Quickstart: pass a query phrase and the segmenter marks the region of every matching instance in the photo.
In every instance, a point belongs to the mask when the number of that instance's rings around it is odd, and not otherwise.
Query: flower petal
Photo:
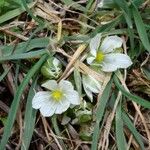
[[[90,56],[88,57],[87,58],[87,62],[88,64],[92,64],[93,60],[94,62],[95,57]]]
[[[132,66],[132,62],[129,56],[124,54],[117,53],[113,53],[111,54],[107,54],[105,57],[104,64],[103,62],[102,69],[103,71],[108,72],[116,71],[118,68],[128,68],[131,64]]]
[[[123,41],[120,37],[116,36],[109,36],[107,37],[103,40],[101,47],[100,46],[100,51],[101,49],[104,53],[108,53],[113,51],[114,49],[119,48],[122,46]]]
[[[77,91],[74,90],[66,95],[66,99],[68,99],[69,100],[71,104],[75,105],[79,105],[80,103],[80,99],[79,95]]]
[[[92,76],[88,75],[83,75],[83,83],[84,87],[94,93],[99,93],[99,91],[101,87],[100,83],[94,78]]]
[[[58,84],[57,84],[56,80],[48,80],[48,81],[41,85],[43,87],[49,90],[54,90],[58,88]]]
[[[64,93],[72,91],[74,88],[71,82],[70,82],[66,80],[61,80],[59,83],[59,87]]]
[[[101,38],[101,33],[98,34],[94,37],[91,39],[90,44],[90,53],[94,56],[96,56],[96,53],[99,47]]]
[[[70,105],[70,101],[69,101],[66,99],[65,99],[61,101],[57,104],[57,107],[55,113],[56,114],[60,114],[64,112],[68,109]]]
[[[32,106],[34,109],[38,109],[44,104],[48,102],[50,98],[50,96],[49,92],[43,91],[39,91],[41,92],[37,92],[33,98],[32,102]]]
[[[92,103],[93,99],[93,95],[92,92],[83,85],[84,90],[88,97],[91,101]]]
[[[43,105],[42,106],[40,109],[41,114],[45,117],[48,117],[53,115],[56,109],[57,105],[58,104],[53,101],[48,101],[50,102],[46,103]]]

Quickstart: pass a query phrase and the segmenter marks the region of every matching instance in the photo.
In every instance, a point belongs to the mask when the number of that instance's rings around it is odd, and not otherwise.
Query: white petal
[[[39,91],[41,92],[37,92],[33,98],[32,102],[32,106],[34,109],[38,109],[43,105],[49,101],[50,97],[50,93],[45,91]]]
[[[94,56],[96,56],[96,53],[99,47],[101,38],[101,33],[98,34],[94,37],[91,39],[90,44],[90,53]]]
[[[77,91],[74,90],[66,95],[66,99],[68,99],[69,100],[71,104],[75,105],[79,105],[80,103],[80,99],[79,95]]]
[[[70,101],[69,101],[66,99],[65,99],[61,101],[57,104],[57,107],[55,113],[56,114],[60,114],[64,112],[68,109],[70,105]]]
[[[91,76],[87,75],[83,75],[83,83],[84,87],[94,93],[99,93],[100,87],[101,89],[101,84],[94,78]]]
[[[95,57],[90,56],[88,57],[87,58],[87,62],[88,64],[92,64],[93,60],[94,62]]]
[[[65,94],[65,92],[69,92],[73,90],[74,88],[71,82],[70,82],[66,80],[61,80],[59,83],[59,87]]]
[[[110,36],[106,37],[102,43],[101,48],[100,46],[100,51],[101,49],[104,53],[108,53],[113,51],[114,49],[119,48],[122,46],[123,41],[120,37],[116,36]]]
[[[91,101],[92,103],[93,99],[93,95],[91,91],[89,90],[83,85],[84,90],[88,97]]]
[[[49,80],[40,86],[44,87],[49,90],[54,90],[58,88],[58,85],[56,81],[54,80]]]
[[[101,70],[105,72],[112,72],[117,70],[117,66],[113,64],[108,63],[104,63],[102,66],[102,69]]]
[[[118,68],[126,68],[130,66],[131,64],[132,66],[132,62],[129,56],[124,54],[117,53],[113,53],[111,54],[107,54],[105,57],[104,64],[103,62],[102,69],[103,71],[108,72],[116,71]]]
[[[41,114],[45,117],[48,117],[53,115],[56,109],[57,105],[54,101],[48,101],[50,102],[46,103],[43,105],[42,106],[40,109]]]

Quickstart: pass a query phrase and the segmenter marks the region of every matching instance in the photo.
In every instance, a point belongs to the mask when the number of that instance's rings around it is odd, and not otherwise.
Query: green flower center
[[[51,96],[52,94],[52,98],[56,101],[60,101],[63,97],[63,92],[59,90],[54,90],[53,92],[52,90]]]
[[[103,52],[102,51],[98,51],[100,52],[97,52],[96,59],[95,58],[96,62],[101,63],[104,59],[105,56]]]

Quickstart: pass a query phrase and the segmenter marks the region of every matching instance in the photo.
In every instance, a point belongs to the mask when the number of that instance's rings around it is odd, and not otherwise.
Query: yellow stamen
[[[54,100],[59,101],[61,100],[63,96],[63,92],[59,90],[54,90],[51,95],[52,95],[52,97]]]
[[[96,56],[96,59],[95,60],[99,63],[101,63],[104,59],[105,56],[103,52],[101,51],[99,51]]]

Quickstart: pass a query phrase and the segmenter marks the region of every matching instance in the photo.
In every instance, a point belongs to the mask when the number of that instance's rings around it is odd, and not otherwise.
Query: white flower
[[[125,68],[129,67],[132,63],[132,62],[129,56],[125,54],[117,53],[115,52],[116,48],[120,48],[122,45],[123,41],[120,37],[116,36],[109,36],[104,39],[100,45],[101,39],[101,34],[97,34],[94,38],[91,39],[90,44],[90,54],[92,55],[87,58],[87,63],[96,66],[100,66],[102,71],[108,72],[112,72],[117,70],[119,68]]]
[[[51,91],[43,91],[37,92],[33,98],[32,103],[32,107],[35,109],[40,109],[41,114],[46,117],[51,116],[54,114],[60,114],[64,112],[69,108],[71,104],[75,105],[79,105],[80,104],[80,100],[79,95],[74,89],[72,83],[66,80],[63,80],[58,83],[54,80],[50,80],[41,85]]]
[[[101,86],[100,81],[99,83],[96,79],[89,75],[84,75],[82,76],[83,86],[84,90],[91,101],[93,101],[93,97],[92,93],[99,93],[99,92],[101,88]]]

